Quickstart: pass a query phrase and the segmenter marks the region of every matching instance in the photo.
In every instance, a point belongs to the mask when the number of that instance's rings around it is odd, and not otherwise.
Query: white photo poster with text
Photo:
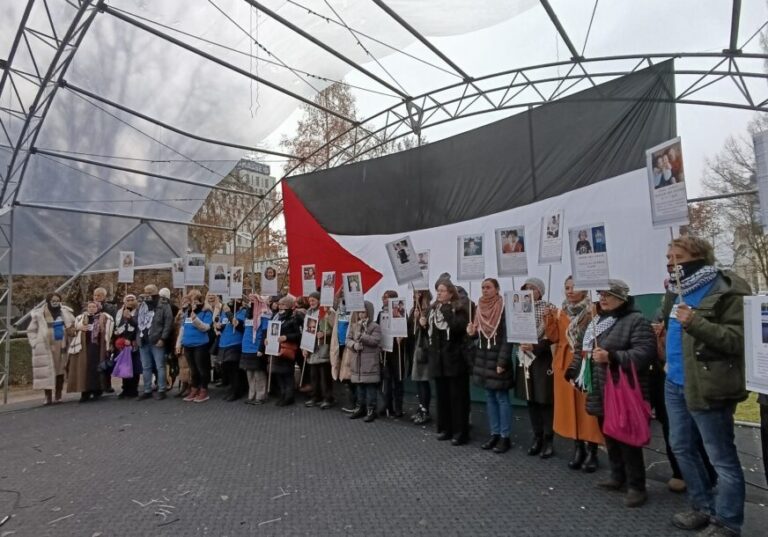
[[[484,238],[482,234],[467,235],[459,236],[457,240],[458,247],[457,254],[458,259],[457,274],[457,279],[466,281],[473,280],[482,280],[485,276],[484,253]]]
[[[496,242],[497,270],[499,276],[525,276],[528,274],[527,255],[525,244],[525,226],[511,227],[496,229],[494,233]]]
[[[190,286],[200,286],[205,284],[205,254],[188,254],[186,260],[185,285]]]
[[[342,274],[345,305],[347,312],[365,311],[364,297],[361,274],[360,272],[355,272],[353,273],[346,273]]]
[[[389,311],[382,311],[379,318],[380,322],[380,327],[382,336],[381,341],[381,349],[386,352],[393,352],[393,348],[394,337],[391,332],[391,319]]]
[[[312,265],[302,265],[302,293],[305,297],[312,293],[317,291],[316,272],[316,267],[313,263]]]
[[[421,277],[411,283],[414,290],[430,290],[429,275],[430,250],[423,251],[417,252],[417,259],[421,273]]]
[[[393,270],[398,285],[404,285],[419,279],[422,275],[418,262],[418,258],[410,238],[406,236],[402,238],[386,244],[386,248]]]
[[[407,337],[407,318],[406,299],[397,297],[399,298],[388,298],[388,305],[390,328],[390,335],[393,337]]]
[[[505,316],[508,342],[534,344],[538,343],[538,335],[534,307],[533,291],[511,291],[505,293]]]
[[[747,390],[764,394],[768,394],[768,296],[750,296],[744,298],[744,325],[746,369],[746,386]]]
[[[685,225],[689,224],[687,196],[681,144],[681,139],[678,137],[650,149],[646,151],[646,159],[651,207],[652,226],[657,227],[667,227],[677,225]]]
[[[329,307],[333,307],[334,303],[336,272],[323,272],[321,277],[320,306]]]
[[[236,267],[234,266],[230,268],[230,273],[229,296],[237,300],[241,300],[243,293],[243,279],[244,267]]]
[[[261,274],[260,281],[260,289],[261,295],[274,295],[278,294],[278,274],[276,268],[273,266],[269,265],[264,268]]]
[[[183,258],[171,258],[172,285],[174,289],[185,288],[185,264]]]
[[[304,324],[300,344],[300,348],[311,353],[315,351],[316,338],[319,315],[318,310],[315,313],[306,315],[304,320]]]
[[[208,288],[209,292],[222,295],[228,294],[229,292],[227,273],[227,264],[219,263],[212,263],[209,267],[209,277]]]
[[[265,354],[273,356],[279,355],[280,345],[279,340],[282,321],[269,321],[267,329],[265,348]],[[250,321],[252,325],[253,320],[249,318],[246,323]]]
[[[118,283],[134,283],[135,255],[133,251],[120,251],[119,254]]]
[[[563,253],[563,244],[564,214],[562,210],[558,210],[542,217],[542,221],[538,262],[540,265],[545,264],[558,264],[562,262]]]
[[[606,237],[606,229],[604,223],[597,223],[574,227],[569,229],[571,267],[574,287],[578,289],[586,289],[607,288],[609,279],[608,248]]]

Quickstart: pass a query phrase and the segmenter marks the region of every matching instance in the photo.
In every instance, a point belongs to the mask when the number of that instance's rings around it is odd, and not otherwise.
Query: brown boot
[[[628,489],[628,491],[624,499],[624,503],[625,507],[632,508],[640,507],[646,503],[647,499],[647,491],[641,490]]]
[[[64,381],[64,375],[57,375],[56,380],[54,398],[54,403],[60,403],[62,398],[62,393]]]

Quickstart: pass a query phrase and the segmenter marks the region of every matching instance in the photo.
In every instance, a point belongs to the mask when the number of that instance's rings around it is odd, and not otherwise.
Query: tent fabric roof
[[[278,172],[285,161],[278,136],[291,132],[299,105],[336,80],[350,85],[365,126],[384,140],[423,128],[431,141],[453,133],[438,127],[451,123],[464,130],[473,116],[488,122],[571,94],[647,65],[677,56],[677,92],[670,101],[734,106],[752,110],[768,109],[763,64],[766,58],[756,36],[766,20],[764,3],[646,1],[642,9],[618,2],[555,0],[391,0],[367,2],[344,0],[212,0],[148,2],[141,0],[30,0],[0,4],[0,58],[4,59],[0,89],[0,170],[2,185],[0,225],[7,236],[13,208],[14,236],[13,273],[74,274],[106,250],[107,254],[93,269],[114,267],[117,249],[135,249],[138,264],[160,263],[186,248],[186,226],[210,190],[244,154],[269,150],[260,156]]]

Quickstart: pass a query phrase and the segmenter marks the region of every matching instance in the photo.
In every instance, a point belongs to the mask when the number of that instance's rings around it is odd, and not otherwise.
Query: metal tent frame
[[[16,103],[0,110],[24,122],[18,134],[10,132],[0,116],[0,143],[11,151],[10,165],[0,175],[0,261],[9,263],[7,274],[0,274],[0,343],[7,341],[12,333],[14,214],[17,207],[71,212],[129,219],[136,223],[131,230],[80,270],[64,287],[100,260],[107,253],[138,228],[147,227],[157,235],[153,222],[218,228],[236,234],[269,197],[203,183],[110,164],[37,147],[36,142],[58,90],[69,91],[191,139],[252,152],[293,159],[298,162],[277,181],[273,190],[305,161],[283,152],[217,140],[184,130],[68,82],[65,74],[96,16],[113,17],[264,86],[347,122],[350,128],[309,155],[316,156],[353,131],[356,135],[354,142],[332,153],[315,168],[339,166],[368,157],[376,149],[413,133],[420,139],[425,129],[477,115],[532,108],[561,99],[602,82],[633,73],[643,67],[674,58],[676,79],[685,82],[683,91],[669,92],[661,100],[674,103],[768,112],[768,99],[760,101],[753,95],[747,80],[768,81],[764,67],[768,54],[743,53],[744,46],[756,36],[757,32],[739,47],[740,0],[732,0],[730,32],[721,52],[678,52],[590,57],[578,51],[549,0],[539,2],[570,54],[570,59],[502,71],[477,78],[466,72],[383,0],[373,0],[383,15],[392,19],[460,79],[456,82],[412,97],[397,82],[393,85],[256,0],[242,0],[250,6],[341,61],[399,99],[397,103],[358,122],[198,48],[111,5],[105,0],[67,0],[72,9],[67,20],[53,21],[48,0],[28,0],[7,58],[0,60],[0,102]],[[31,156],[36,154],[147,176],[158,180],[179,182],[254,197],[252,208],[234,228],[157,218],[81,210],[66,206],[19,201],[19,194]],[[720,85],[739,88],[738,98],[718,100],[707,97],[703,90]],[[268,227],[283,211],[280,202],[263,211],[256,228],[257,234]],[[10,347],[7,343],[0,369],[0,383],[4,388],[4,403],[8,397]],[[16,85],[19,79],[38,87],[32,101],[23,99]],[[31,59],[35,73],[25,72],[13,66],[19,52]],[[50,26],[43,30],[29,25],[33,9],[43,13]],[[335,11],[333,22],[358,35]],[[47,55],[40,54],[39,47],[46,48]],[[702,62],[708,62],[709,68],[699,67]]]

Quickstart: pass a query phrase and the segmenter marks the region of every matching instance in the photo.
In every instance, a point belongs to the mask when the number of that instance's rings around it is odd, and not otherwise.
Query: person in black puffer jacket
[[[644,399],[649,401],[648,372],[650,365],[657,360],[656,340],[650,322],[636,309],[627,284],[620,280],[609,280],[609,289],[599,291],[599,305],[597,313],[587,328],[580,351],[592,352],[592,381],[586,404],[588,413],[597,417],[604,436],[611,469],[611,477],[597,483],[597,487],[609,490],[620,490],[626,485],[628,489],[624,502],[626,507],[640,507],[647,499],[643,448],[625,444],[604,433],[604,392],[609,373],[613,382],[618,382],[618,367],[630,374],[632,364],[637,372]],[[566,378],[578,381],[578,371],[581,365],[581,352],[575,352],[573,361],[566,374]]]
[[[474,319],[467,325],[467,333],[473,340],[472,354],[473,362],[473,382],[478,386],[485,389],[487,410],[491,437],[480,448],[487,450],[492,449],[497,453],[504,453],[510,449],[511,409],[509,397],[509,390],[511,386],[513,369],[510,362],[511,354],[511,345],[507,342],[503,299],[499,292],[499,282],[493,278],[487,278],[481,283],[482,295],[478,302]]]

